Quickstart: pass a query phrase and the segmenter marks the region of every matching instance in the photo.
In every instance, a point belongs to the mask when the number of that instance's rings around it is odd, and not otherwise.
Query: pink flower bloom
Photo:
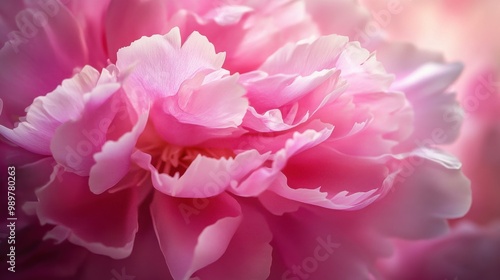
[[[28,151],[26,159],[39,156],[52,173],[43,169],[35,187],[37,202],[26,203],[25,210],[36,214],[40,223],[50,228],[44,238],[84,247],[91,253],[86,261],[77,261],[84,279],[95,279],[96,274],[118,264],[132,269],[137,277],[150,279],[152,265],[163,279],[197,279],[372,279],[378,276],[377,259],[390,254],[390,239],[432,238],[447,231],[447,219],[462,217],[470,207],[469,183],[460,170],[461,162],[431,145],[419,143],[434,134],[426,117],[456,107],[453,95],[444,93],[462,69],[459,64],[446,64],[441,57],[408,46],[379,41],[366,46],[350,41],[348,36],[367,19],[362,7],[351,1],[335,3],[356,17],[346,28],[326,26],[321,7],[294,0],[223,2],[201,1],[128,0],[99,4],[94,12],[90,4],[74,1],[58,8],[60,15],[69,18],[46,26],[31,43],[10,42],[1,50],[0,59],[14,65],[15,74],[37,62],[36,72],[43,72],[43,47],[53,46],[47,52],[75,44],[82,49],[53,55],[66,64],[63,72],[54,72],[42,89],[31,89],[16,103],[10,90],[4,92],[12,83],[21,93],[24,87],[0,71],[0,86],[6,110],[2,113],[0,134],[9,143]],[[65,20],[80,36],[59,42]],[[445,122],[436,124],[453,140],[455,129]],[[158,262],[160,250],[164,259]]]

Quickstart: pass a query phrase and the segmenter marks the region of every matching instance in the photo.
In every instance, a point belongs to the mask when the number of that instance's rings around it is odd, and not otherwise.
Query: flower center
[[[191,164],[199,155],[217,159],[224,157],[225,158],[231,158],[235,156],[234,152],[228,149],[200,147],[182,146],[175,145],[164,141],[153,129],[154,129],[149,123],[146,129],[139,139],[137,147],[142,151],[152,156],[151,164],[161,173],[167,174],[173,176],[177,173],[182,176]]]

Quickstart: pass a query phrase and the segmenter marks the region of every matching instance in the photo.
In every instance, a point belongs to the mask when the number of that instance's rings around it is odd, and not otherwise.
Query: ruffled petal
[[[172,176],[164,173],[160,173],[151,163],[151,156],[143,152],[138,151],[133,154],[133,158],[136,163],[143,168],[151,172],[151,179],[155,188],[161,192],[176,197],[183,197],[204,198],[218,195],[230,187],[237,188],[239,183],[267,160],[268,154],[262,155],[255,151],[249,151],[239,154],[233,158],[228,159],[224,158],[216,159],[198,155],[182,175],[176,174]]]
[[[91,95],[98,99],[102,99],[101,93],[105,96],[117,90],[119,85],[110,83],[101,87],[95,88],[98,82],[99,74],[93,67],[85,67],[81,72],[70,79],[63,81],[62,85],[58,87],[52,92],[44,96],[36,98],[33,103],[28,109],[26,119],[20,122],[18,126],[11,130],[4,126],[0,126],[0,133],[5,137],[14,143],[30,151],[45,155],[51,155],[50,144],[58,127],[70,120],[78,119],[81,115],[85,106],[86,101],[85,94]],[[91,93],[94,89],[95,93]]]

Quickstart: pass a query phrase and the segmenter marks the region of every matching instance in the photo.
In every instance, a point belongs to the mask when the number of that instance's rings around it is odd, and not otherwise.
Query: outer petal
[[[12,5],[14,1],[9,1],[1,6],[13,8],[4,14],[7,21],[11,22],[9,40],[0,50],[0,96],[6,105],[0,120],[0,124],[11,128],[20,116],[24,115],[25,108],[32,103],[34,98],[52,91],[63,79],[71,77],[75,68],[83,67],[87,62],[87,51],[82,36],[81,28],[66,7],[57,3],[51,7],[45,5],[47,1],[36,1],[26,5]],[[32,12],[42,13],[47,19],[46,23],[40,27],[34,23]]]
[[[83,263],[88,255],[88,251],[82,248],[68,242],[60,244],[54,244],[54,240],[42,240],[44,235],[47,231],[47,227],[39,225],[38,221],[29,225],[30,226],[23,229],[16,226],[16,240],[24,242],[16,242],[16,246],[15,273],[8,270],[7,263],[3,265],[0,274],[1,279],[17,280],[36,279],[43,279],[62,280],[75,279],[75,275],[79,275]],[[0,248],[3,250],[9,250],[10,245],[6,242],[0,242]]]
[[[9,140],[24,148],[33,152],[47,155],[51,155],[50,146],[50,142],[55,133],[55,130],[62,124],[70,120],[79,118],[85,105],[84,95],[94,89],[99,79],[99,73],[93,67],[86,67],[78,74],[70,79],[63,81],[62,85],[57,88],[46,96],[38,97],[29,108],[26,116],[26,120],[21,122],[18,126],[11,130],[3,126],[0,126],[0,133]],[[117,91],[118,86],[110,84],[95,90],[105,95],[111,92]],[[99,94],[93,93],[100,98]]]
[[[85,38],[86,45],[88,52],[88,64],[99,69],[108,65],[108,54],[112,56],[116,55],[116,52],[109,52],[105,49],[107,36],[111,36],[122,29],[118,28],[111,33],[106,33],[105,26],[106,16],[111,0],[97,0],[81,1],[59,0],[59,2],[65,3],[68,8],[73,14],[81,27]],[[50,0],[44,2],[51,2]]]
[[[303,153],[292,158],[288,161],[282,175],[271,188],[276,193],[286,198],[332,209],[347,210],[354,210],[362,208],[372,203],[391,188],[395,179],[396,171],[389,169],[384,162],[378,162],[378,160],[342,156],[332,151],[320,147]],[[310,165],[311,158],[319,159],[314,167]]]
[[[94,253],[107,255],[113,258],[124,258],[130,254],[138,227],[137,217],[138,207],[144,196],[135,189],[129,189],[115,193],[107,193],[99,195],[92,194],[88,188],[88,178],[65,172],[61,174],[61,166],[56,166],[49,183],[37,191],[37,196],[39,200],[37,207],[37,214],[42,224],[50,223],[57,226],[46,237],[62,241],[67,238],[71,242],[86,248]]]
[[[384,42],[377,48],[380,59],[388,69],[396,74],[397,80],[390,89],[404,92],[413,107],[415,116],[414,123],[415,130],[410,139],[408,145],[426,146],[433,145],[441,145],[453,142],[458,135],[462,119],[461,110],[454,94],[446,92],[448,88],[454,82],[462,71],[463,67],[460,63],[454,63],[446,64],[440,54],[419,50],[410,45],[402,44],[393,44]]]
[[[429,238],[444,233],[448,228],[446,219],[460,218],[469,210],[471,203],[470,181],[460,172],[457,161],[444,154],[437,153],[433,155],[427,152],[427,156],[420,157],[416,156],[408,158],[404,161],[392,192],[388,193],[383,202],[375,204],[366,209],[367,221],[371,224],[390,236],[396,236],[404,238]],[[426,160],[431,158],[433,162]],[[442,165],[437,167],[436,163]]]
[[[150,36],[154,34],[162,34],[166,32],[167,12],[165,1],[153,0],[146,1],[134,0],[106,0],[110,2],[106,16],[105,24],[107,51],[112,61],[116,61],[116,54],[119,49],[128,45],[143,36]]]
[[[339,213],[328,211],[317,213],[304,209],[278,217],[268,217],[268,223],[273,233],[273,263],[269,279],[361,279],[365,280],[376,279],[373,275],[374,261],[375,257],[381,255],[370,247],[374,246],[368,242],[364,231],[351,222],[356,219],[352,216],[344,216]]]
[[[119,98],[118,94],[113,96],[119,88],[119,83],[101,88],[97,88],[91,94],[103,99],[90,106],[86,106],[77,120],[68,121],[57,128],[51,142],[51,151],[55,159],[69,170],[83,176],[88,176],[91,168],[95,162],[93,155],[100,151],[106,141],[108,131],[111,130],[110,126],[118,111],[113,108],[113,103]]]
[[[140,209],[139,224],[139,230],[136,236],[133,249],[131,253],[127,258],[121,259],[112,259],[106,256],[94,254],[90,254],[80,268],[78,274],[80,280],[100,279],[104,277],[106,279],[124,280],[127,279],[131,280],[136,279],[152,279],[173,280],[169,272],[167,265],[160,249],[149,211],[147,206],[143,205]]]
[[[176,280],[187,280],[198,270],[218,260],[225,252],[241,221],[241,209],[237,202],[232,197],[225,193],[212,198],[201,200],[176,199],[157,192],[151,206],[151,213],[162,251],[172,276]]]
[[[229,244],[227,249],[223,256],[216,262],[200,270],[195,275],[201,279],[220,279],[263,280],[268,279],[272,262],[272,247],[270,244],[273,236],[267,225],[267,221],[254,207],[242,204],[243,216],[242,222]]]

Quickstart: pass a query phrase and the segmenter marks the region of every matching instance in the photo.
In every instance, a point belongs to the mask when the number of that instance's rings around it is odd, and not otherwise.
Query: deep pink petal
[[[242,205],[243,215],[242,223],[238,228],[230,242],[226,251],[222,257],[214,263],[194,274],[201,279],[222,279],[263,280],[268,279],[272,262],[272,247],[270,243],[273,237],[267,225],[267,222],[261,214],[254,207],[250,206]]]
[[[138,227],[137,217],[138,213],[138,207],[144,195],[136,189],[127,189],[119,192],[96,195],[90,192],[88,185],[88,177],[79,176],[75,174],[62,171],[60,166],[55,166],[49,183],[37,191],[37,196],[39,200],[37,207],[37,214],[42,224],[53,224],[57,226],[46,236],[61,241],[67,239],[71,242],[84,247],[97,254],[103,254],[115,258],[124,258],[130,254]],[[115,205],[113,208],[108,205]]]
[[[165,1],[154,0],[150,1],[132,0],[108,0],[110,2],[105,19],[106,41],[110,58],[113,62],[116,61],[116,54],[119,49],[128,45],[143,36],[150,36],[154,34],[162,34],[166,32],[167,12]]]
[[[198,270],[218,260],[225,252],[241,221],[241,208],[234,198],[224,193],[216,197],[200,199],[178,199],[156,192],[151,208],[153,220],[162,251],[172,276],[176,280],[186,280]]]

